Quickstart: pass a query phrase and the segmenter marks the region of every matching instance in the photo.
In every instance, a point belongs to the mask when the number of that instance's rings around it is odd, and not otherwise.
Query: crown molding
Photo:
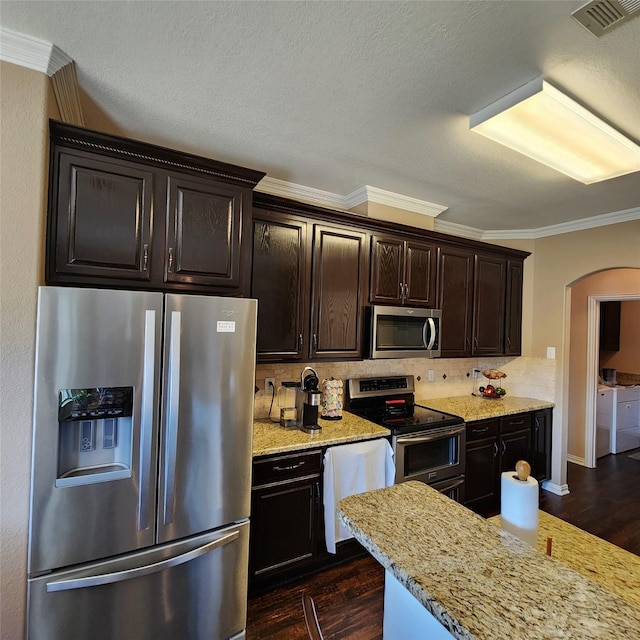
[[[257,191],[277,196],[305,202],[319,206],[347,211],[344,197],[334,193],[300,185],[281,180],[267,176],[265,176],[258,184],[255,189]]]
[[[471,239],[476,240],[482,240],[484,232],[480,229],[456,223],[443,220],[436,220],[434,222],[434,231]]]
[[[62,121],[68,123],[80,126],[84,126],[84,120],[76,72],[75,62],[74,61],[64,66],[51,76],[51,82],[59,109]]]
[[[257,185],[256,190],[273,195],[299,200],[325,207],[348,211],[363,203],[372,202],[436,218],[435,217],[448,208],[443,206],[366,185],[345,196],[288,182],[267,176]]]
[[[481,240],[520,239],[535,239],[558,235],[631,221],[640,219],[640,207],[637,207],[629,209],[590,217],[558,224],[533,229],[517,230],[490,230],[482,232]]]
[[[0,59],[14,64],[32,69],[52,76],[63,67],[73,61],[67,54],[53,44],[37,38],[19,33],[0,27]]]
[[[257,191],[333,209],[348,211],[354,207],[366,202],[373,202],[435,217],[447,208],[423,201],[375,188],[367,185],[345,196],[296,184],[266,176],[256,187]],[[494,230],[484,230],[436,218],[434,222],[434,231],[481,241],[496,240],[535,239],[615,224],[640,219],[640,207],[599,215],[559,224],[530,229]]]
[[[371,202],[392,207],[435,218],[449,207],[406,196],[367,185],[359,189],[344,197],[348,210],[366,202]]]

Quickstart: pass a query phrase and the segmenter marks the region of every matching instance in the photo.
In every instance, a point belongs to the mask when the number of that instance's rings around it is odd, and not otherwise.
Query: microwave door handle
[[[430,339],[427,345],[426,345],[428,350],[432,350],[435,342],[436,336],[436,326],[433,318],[429,317],[427,320],[429,326],[430,332]],[[425,326],[426,329],[426,323]]]

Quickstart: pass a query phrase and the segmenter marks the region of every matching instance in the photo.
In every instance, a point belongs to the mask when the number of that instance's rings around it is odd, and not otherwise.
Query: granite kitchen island
[[[405,624],[402,638],[455,638],[459,640],[581,640],[586,639],[615,640],[640,638],[640,609],[633,602],[596,583],[554,557],[549,557],[422,483],[407,482],[381,490],[349,497],[339,502],[339,514],[357,539],[386,569],[384,640],[396,640],[399,620]],[[625,572],[635,574],[629,581],[629,589],[638,589],[637,564],[620,568],[612,565],[607,571],[620,571],[615,581],[625,580]]]

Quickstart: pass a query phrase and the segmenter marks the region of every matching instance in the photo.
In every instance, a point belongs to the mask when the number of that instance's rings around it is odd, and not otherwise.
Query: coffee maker
[[[318,388],[319,381],[317,372],[312,367],[306,367],[302,372],[300,386],[296,388],[296,406],[297,422],[298,428],[307,433],[312,434],[318,433],[322,428],[318,425],[318,414],[322,399],[322,393]]]

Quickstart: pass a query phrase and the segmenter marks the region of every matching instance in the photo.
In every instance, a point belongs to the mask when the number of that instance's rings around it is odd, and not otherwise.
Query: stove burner
[[[350,412],[390,429],[395,436],[427,430],[463,424],[463,419],[457,416],[440,412],[415,404],[413,376],[397,376],[378,379],[374,378],[349,380],[347,386]]]

